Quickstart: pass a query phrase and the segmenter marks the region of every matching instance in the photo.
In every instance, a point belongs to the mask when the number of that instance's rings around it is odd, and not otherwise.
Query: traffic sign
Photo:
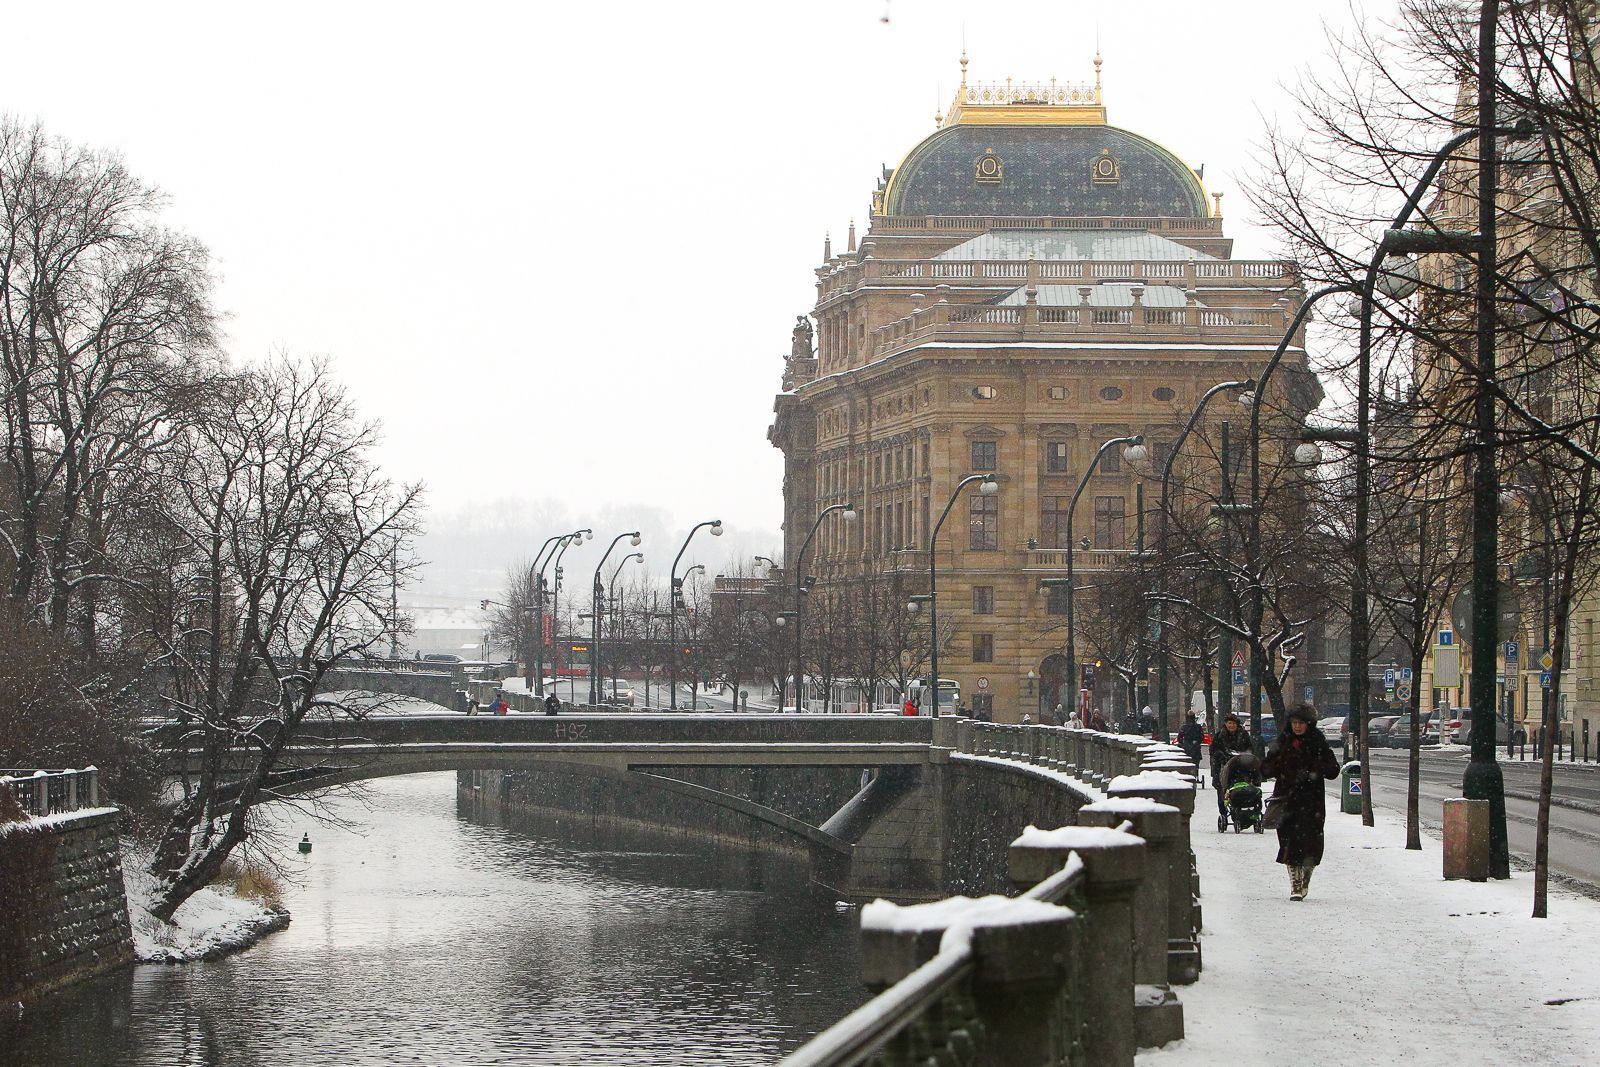
[[[1401,679],[1408,682],[1412,680],[1413,675],[1412,668],[1408,667],[1404,667],[1401,671]]]
[[[1398,686],[1397,695],[1400,700],[1409,700],[1411,693],[1411,686],[1409,682],[1403,682]]]
[[[1447,629],[1439,630],[1439,637],[1438,642],[1439,646],[1449,646],[1453,645],[1453,632]]]
[[[980,690],[986,690],[989,686],[989,680],[986,676],[977,678],[977,688]]]
[[[1243,667],[1246,662],[1246,655],[1244,650],[1235,650],[1232,660],[1232,665],[1236,668]]]
[[[1395,670],[1392,668],[1386,668],[1383,677],[1386,686],[1392,687],[1394,685],[1396,678]]]
[[[1553,657],[1550,651],[1546,650],[1540,658],[1540,666],[1547,672],[1553,668]]]
[[[1304,699],[1308,702],[1312,701],[1314,697],[1314,687],[1309,685],[1305,686],[1303,691]]]
[[[1234,686],[1244,686],[1244,674],[1243,669],[1239,667],[1235,667],[1232,672]]]
[[[1505,644],[1505,659],[1508,666],[1516,663],[1519,659],[1519,647],[1516,641],[1507,641]]]
[[[1542,688],[1549,688],[1551,684],[1551,670],[1545,670],[1541,672],[1540,684]]]

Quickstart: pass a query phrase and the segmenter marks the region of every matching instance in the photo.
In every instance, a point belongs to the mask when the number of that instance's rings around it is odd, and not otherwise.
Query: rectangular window
[[[973,441],[970,446],[970,469],[975,472],[996,470],[997,464],[997,442],[991,441]]]
[[[991,663],[994,659],[993,635],[988,633],[973,634],[973,646],[972,658],[974,663]]]
[[[981,693],[976,693],[971,696],[971,713],[975,719],[985,722],[992,722],[993,714],[993,694]]]
[[[1046,496],[1041,498],[1040,531],[1040,548],[1058,549],[1067,547],[1068,527],[1068,511],[1070,496]]]
[[[1152,445],[1152,454],[1154,470],[1158,474],[1164,471],[1172,449],[1171,442],[1157,441]]]
[[[969,549],[983,551],[998,550],[998,497],[994,495],[985,495],[973,492],[969,499]]]
[[[1046,469],[1048,473],[1066,473],[1069,469],[1069,443],[1064,441],[1048,441],[1046,445]]]
[[[1052,585],[1047,587],[1046,611],[1048,615],[1063,616],[1067,614],[1067,587],[1063,585]]]
[[[926,476],[930,471],[930,446],[928,442],[923,442],[921,448],[922,472]]]
[[[1054,400],[1065,400],[1068,392],[1064,386],[1051,386],[1048,391],[1049,399]]]
[[[1126,528],[1125,499],[1120,496],[1096,496],[1095,503],[1093,546],[1097,549],[1120,549],[1126,546]]]
[[[1101,457],[1098,469],[1101,473],[1121,473],[1121,446],[1115,446],[1107,450]]]
[[[974,614],[985,615],[994,613],[994,590],[992,586],[980,585],[972,587],[973,605],[972,609]]]
[[[926,495],[922,497],[921,506],[921,519],[919,528],[922,538],[926,538],[931,530],[930,497]]]
[[[895,504],[895,511],[896,547],[909,547],[906,525],[905,505],[902,501]]]

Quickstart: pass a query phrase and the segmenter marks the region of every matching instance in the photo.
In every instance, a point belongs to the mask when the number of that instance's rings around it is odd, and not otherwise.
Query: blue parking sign
[[[1244,683],[1244,672],[1242,668],[1233,668],[1232,676],[1234,686],[1242,686]]]

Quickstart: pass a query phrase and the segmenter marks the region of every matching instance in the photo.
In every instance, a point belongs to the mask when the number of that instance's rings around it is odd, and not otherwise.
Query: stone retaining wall
[[[0,825],[0,1003],[33,999],[77,981],[132,963],[133,952],[116,827],[119,812],[106,808]]]

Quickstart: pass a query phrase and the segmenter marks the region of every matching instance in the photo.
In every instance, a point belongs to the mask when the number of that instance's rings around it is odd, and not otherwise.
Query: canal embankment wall
[[[83,979],[99,975],[133,962],[133,947],[121,865],[117,824],[120,812],[114,808],[95,808],[0,824],[0,1003],[27,1002]]]

